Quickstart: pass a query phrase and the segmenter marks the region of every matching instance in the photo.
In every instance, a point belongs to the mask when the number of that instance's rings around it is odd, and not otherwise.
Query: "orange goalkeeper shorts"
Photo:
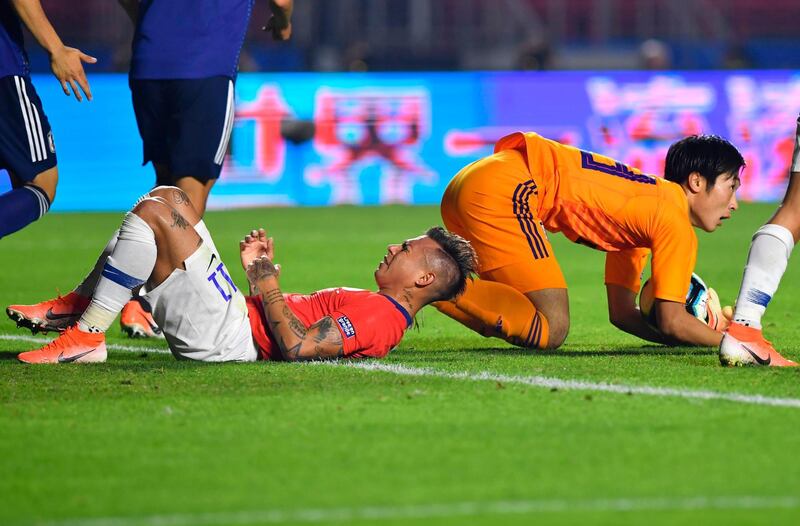
[[[538,188],[521,153],[515,150],[504,150],[466,166],[452,179],[445,191],[441,205],[442,218],[447,229],[469,240],[478,254],[481,278],[507,284],[523,293],[550,288],[566,288],[566,283],[541,221],[537,216],[538,204]]]

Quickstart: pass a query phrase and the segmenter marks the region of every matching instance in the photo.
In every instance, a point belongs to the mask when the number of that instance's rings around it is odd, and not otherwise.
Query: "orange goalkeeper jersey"
[[[585,151],[544,138],[535,133],[518,132],[504,137],[495,145],[495,152],[514,149],[523,154],[532,177],[538,187],[538,217],[549,231],[562,233],[571,240],[608,252],[606,260],[606,283],[620,285],[638,293],[641,273],[646,263],[648,252],[652,252],[652,276],[655,297],[683,303],[696,259],[697,239],[690,221],[687,197],[681,186],[661,178],[654,177],[604,156]]]

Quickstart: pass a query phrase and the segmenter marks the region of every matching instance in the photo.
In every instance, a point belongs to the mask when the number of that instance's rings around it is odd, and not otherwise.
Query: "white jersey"
[[[256,361],[258,354],[253,341],[251,328],[244,296],[237,288],[206,232],[199,232],[205,241],[184,263],[185,269],[176,268],[166,280],[143,296],[151,305],[154,320],[163,331],[172,353],[178,358],[212,362],[235,361]]]

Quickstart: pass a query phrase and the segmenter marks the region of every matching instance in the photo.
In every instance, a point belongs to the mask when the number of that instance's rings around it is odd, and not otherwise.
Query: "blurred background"
[[[295,0],[294,35],[289,44],[275,44],[260,28],[267,19],[267,1],[257,0],[241,66],[242,71],[328,71],[626,69],[687,69],[796,68],[800,66],[800,46],[797,23],[800,18],[800,3],[795,0]],[[96,71],[123,72],[127,70],[132,30],[130,21],[114,0],[43,0],[42,4],[63,39],[101,58]],[[47,71],[47,57],[31,45],[31,61],[40,71]]]
[[[741,196],[751,200],[775,200],[784,192],[800,98],[800,1],[786,0],[296,0],[291,42],[275,44],[261,28],[268,18],[267,1],[257,0],[240,62],[234,130],[223,172],[209,203],[212,208],[270,205],[437,203],[447,182],[462,166],[491,152],[493,143],[505,133],[527,129],[580,148],[602,153],[659,176],[665,151],[674,140],[692,133],[716,133],[732,140],[748,159]],[[141,151],[126,78],[133,30],[131,22],[114,0],[43,0],[43,6],[64,42],[98,57],[98,64],[86,67],[96,100],[86,105],[65,97],[49,72],[49,60],[29,34],[26,42],[37,87],[54,131],[61,175],[56,210],[125,209],[153,183],[152,169],[141,166]],[[87,187],[104,197],[87,200]]]

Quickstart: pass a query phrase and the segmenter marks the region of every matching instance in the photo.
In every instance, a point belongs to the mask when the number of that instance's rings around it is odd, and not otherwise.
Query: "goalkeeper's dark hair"
[[[428,255],[427,259],[429,264],[439,280],[439,284],[433,289],[433,297],[428,299],[432,301],[451,300],[464,292],[468,280],[477,272],[478,264],[477,256],[469,241],[456,234],[450,232],[439,226],[435,226],[427,230],[426,235],[438,244],[439,249]]]
[[[693,135],[675,142],[669,149],[665,160],[664,178],[679,184],[684,183],[692,172],[697,172],[708,181],[707,187],[709,191],[714,185],[718,176],[724,174],[731,174],[737,178],[741,169],[745,166],[745,162],[740,152],[727,140],[715,135]]]

